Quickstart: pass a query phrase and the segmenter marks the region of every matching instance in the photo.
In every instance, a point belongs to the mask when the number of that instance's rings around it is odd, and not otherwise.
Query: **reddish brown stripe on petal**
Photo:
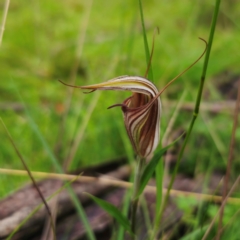
[[[146,157],[154,151],[157,146],[159,141],[160,131],[160,118],[161,104],[160,99],[155,97],[158,95],[158,91],[154,84],[148,80],[144,78],[136,76],[122,76],[103,83],[87,86],[82,87],[83,89],[102,90],[121,90],[132,91],[133,95],[125,100],[122,104],[116,104],[110,107],[121,106],[123,111],[124,119],[125,126],[129,137],[133,147],[136,153],[142,157]]]
[[[146,105],[141,108],[130,109],[130,108],[125,109],[124,114],[124,120],[125,124],[129,137],[136,152],[143,157],[145,157],[155,150],[155,148],[159,140],[159,131],[160,109],[157,101],[151,106]]]

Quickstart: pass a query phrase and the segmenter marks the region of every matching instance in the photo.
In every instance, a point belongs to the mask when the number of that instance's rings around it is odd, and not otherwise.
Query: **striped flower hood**
[[[134,93],[121,104],[116,104],[110,107],[121,106],[124,117],[124,121],[126,130],[129,137],[132,145],[137,155],[143,158],[145,158],[151,155],[158,145],[160,137],[160,120],[161,104],[158,90],[154,84],[145,78],[137,76],[121,76],[110,80],[103,83],[92,85],[79,87],[83,89],[98,90],[117,90],[130,91]]]
[[[143,158],[151,157],[151,155],[157,147],[160,139],[160,125],[161,103],[159,97],[164,90],[171,84],[188,70],[192,67],[202,58],[206,51],[208,46],[207,42],[203,38],[198,38],[205,43],[205,48],[203,52],[198,59],[194,61],[191,65],[173,79],[159,92],[155,85],[150,81],[143,77],[135,76],[121,76],[110,80],[103,83],[93,85],[85,86],[75,86],[67,84],[59,80],[63,84],[70,87],[85,89],[91,89],[90,93],[96,90],[115,90],[130,91],[133,93],[131,97],[127,98],[122,104],[116,104],[110,107],[121,106],[123,113],[125,126],[129,137],[133,147],[137,155]],[[148,72],[148,68],[145,75],[145,77]],[[152,51],[153,54],[153,48]]]

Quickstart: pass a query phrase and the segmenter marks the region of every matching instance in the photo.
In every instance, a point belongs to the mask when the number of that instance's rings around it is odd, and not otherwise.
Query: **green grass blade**
[[[156,185],[157,189],[156,196],[156,212],[157,214],[160,210],[161,205],[162,201],[162,196],[163,182],[164,170],[164,166],[163,161],[159,161],[156,167]]]
[[[142,4],[141,0],[139,0],[139,7],[141,19],[142,28],[143,34],[144,44],[146,60],[146,66],[148,67],[150,59],[150,52],[149,50],[147,38],[145,26],[144,19]],[[154,81],[153,72],[152,67],[150,62],[150,64],[147,78],[152,81],[153,83]]]
[[[19,96],[19,97],[24,107],[25,112],[29,122],[30,126],[31,127],[33,131],[39,139],[41,143],[46,151],[53,165],[59,173],[63,173],[63,170],[61,166],[58,162],[52,151],[41,133],[38,127],[32,118],[20,95]],[[86,233],[89,239],[94,240],[95,240],[95,237],[87,218],[87,217],[82,206],[73,190],[69,185],[67,188],[77,211],[77,213],[83,223],[86,230]]]
[[[1,26],[0,31],[0,47],[1,47],[3,36],[4,31],[6,23],[7,16],[10,3],[10,0],[5,0],[4,8],[3,13]]]
[[[148,182],[152,176],[163,154],[179,140],[182,136],[182,135],[173,142],[167,146],[157,151],[154,155],[152,159],[149,163],[144,170],[141,180],[139,190],[137,194],[137,196],[138,198],[143,191]]]
[[[214,10],[212,23],[208,41],[208,45],[204,61],[200,84],[198,91],[198,94],[196,99],[195,108],[194,110],[192,119],[188,128],[188,130],[182,146],[179,154],[177,160],[170,182],[164,201],[162,205],[160,214],[159,215],[155,220],[153,235],[153,237],[155,237],[157,233],[160,222],[162,217],[163,211],[168,200],[170,192],[180,164],[180,159],[181,161],[186,146],[187,144],[197,117],[199,112],[199,107],[201,102],[204,83],[205,83],[205,79],[208,65],[213,39],[216,25],[219,9],[220,4],[221,0],[216,0],[215,8]]]
[[[126,216],[127,216],[130,204],[131,196],[132,192],[131,189],[129,190],[127,190],[125,194],[124,201],[122,208],[122,213]],[[124,227],[120,225],[120,226],[117,232],[116,236],[116,240],[120,240],[124,239]]]
[[[221,0],[216,0],[215,8],[214,10],[211,27],[208,42],[208,47],[205,56],[202,73],[200,85],[197,98],[194,112],[196,113],[194,114],[198,114],[202,95],[203,88],[207,71],[209,61],[211,50],[212,45],[215,31],[215,29],[217,21]]]
[[[23,165],[25,170],[27,171],[28,175],[32,182],[34,187],[38,193],[42,201],[45,206],[45,207],[50,219],[50,224],[53,232],[53,236],[54,240],[56,240],[56,234],[53,217],[50,209],[45,199],[45,198],[39,188],[36,181],[33,176],[21,153],[20,152],[11,135],[3,121],[1,117],[0,116],[0,121],[2,124],[5,130],[12,145],[16,153],[21,161]]]
[[[117,207],[104,200],[98,198],[88,193],[86,193],[91,199],[103,209],[110,215],[122,226],[131,234],[132,234],[131,229],[130,221],[127,219]]]
[[[181,240],[187,240],[200,239],[202,238],[205,231],[207,230],[208,226],[209,225],[205,226],[201,228],[199,228],[191,232],[185,236],[180,239]]]

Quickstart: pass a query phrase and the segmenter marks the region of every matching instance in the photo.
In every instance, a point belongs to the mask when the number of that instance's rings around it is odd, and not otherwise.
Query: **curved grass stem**
[[[160,214],[156,217],[154,224],[154,227],[151,240],[152,239],[156,238],[158,233],[160,223],[163,213],[165,207],[167,203],[170,193],[170,191],[173,185],[180,163],[180,161],[182,158],[186,145],[187,144],[194,125],[194,124],[199,112],[199,109],[202,97],[202,93],[205,81],[206,73],[207,71],[210,54],[213,41],[219,10],[221,0],[216,0],[215,8],[214,10],[211,27],[208,41],[208,45],[204,61],[202,73],[196,101],[195,106],[195,107],[191,121],[182,146],[179,154],[177,160],[171,179],[166,195],[163,202],[160,210]]]
[[[23,166],[27,172],[34,186],[42,201],[45,206],[47,212],[49,216],[50,224],[50,225],[52,229],[53,235],[53,239],[56,240],[56,236],[55,225],[50,207],[49,206],[37,184],[37,183],[23,157],[16,145],[6,126],[3,121],[1,117],[0,120],[5,130],[12,145],[16,153],[21,161]]]
[[[146,58],[147,70],[145,74],[147,78],[153,82],[154,82],[153,76],[153,72],[151,64],[151,57],[148,45],[146,30],[145,26],[144,17],[143,11],[142,2],[143,1],[139,0],[139,7],[141,20],[143,35],[144,45]]]

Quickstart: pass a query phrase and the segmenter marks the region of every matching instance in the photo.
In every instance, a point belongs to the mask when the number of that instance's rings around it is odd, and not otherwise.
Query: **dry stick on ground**
[[[227,193],[230,174],[233,159],[233,155],[235,143],[236,138],[235,138],[238,122],[238,110],[240,106],[240,80],[239,78],[238,85],[238,93],[236,103],[235,112],[234,110],[233,126],[232,130],[230,146],[228,160],[226,174],[224,180],[223,197],[223,201],[226,197]],[[223,216],[224,214],[224,210],[225,204],[223,204],[223,206],[220,212],[218,228],[217,236],[216,239],[219,240],[221,235],[222,223]]]
[[[77,175],[69,174],[45,173],[47,172],[35,172],[33,171],[31,172],[34,177],[55,179],[66,180],[72,180],[76,178],[77,176],[76,182],[86,182],[84,183],[96,182],[100,184],[107,185],[124,188],[132,188],[132,183],[120,180],[116,180],[115,178],[103,176],[105,177],[80,176],[79,178]],[[170,194],[177,197],[179,196],[188,197],[194,197],[199,200],[212,201],[218,203],[222,202],[222,196],[218,196],[207,194],[198,193],[194,192],[190,192],[182,191],[171,189]],[[0,168],[0,173],[12,175],[17,176],[28,176],[27,172],[23,170],[19,170],[5,169]],[[240,205],[240,199],[236,198],[229,198],[226,200],[228,203]],[[155,193],[156,191],[156,187],[154,186],[147,185],[145,190],[144,191],[144,192]],[[129,164],[122,167],[123,168],[130,168]],[[162,193],[166,194],[166,188],[164,188]]]
[[[214,113],[221,113],[231,114],[232,112],[235,108],[235,101],[231,100],[227,100],[227,101],[206,102],[202,102],[200,107],[200,111],[202,112],[204,111]],[[15,111],[22,111],[24,110],[24,106],[20,103],[10,102],[3,102],[5,103],[0,103],[0,110],[6,110],[11,109]],[[192,102],[183,102],[182,106],[179,108],[182,110],[190,111],[194,109],[194,103]],[[176,101],[168,100],[164,100],[164,107],[166,110],[174,107],[178,104],[177,103]],[[240,109],[240,108],[238,109],[239,111]]]
[[[202,239],[202,240],[206,240],[208,235],[210,232],[210,231],[212,228],[218,216],[218,215],[226,203],[230,196],[234,191],[234,190],[239,183],[240,177],[240,175],[236,180],[229,192],[228,194],[223,201],[219,210],[213,219],[207,230],[204,235]]]
[[[200,110],[201,112],[206,111],[213,113],[220,113],[222,114],[223,112],[227,114],[232,113],[232,109],[233,111],[235,107],[235,101],[231,100],[226,100],[228,101],[222,101],[208,102],[206,101],[201,103]],[[181,109],[190,111],[194,109],[194,103],[192,102],[184,102],[181,107]],[[165,108],[168,109],[168,107],[173,107],[177,104],[176,103],[175,101],[167,100],[164,104]],[[240,110],[240,108],[237,109]]]
[[[0,30],[0,46],[1,46],[3,35],[5,28],[5,27],[7,16],[8,11],[10,3],[10,0],[6,0],[5,3],[3,13],[2,24]]]

